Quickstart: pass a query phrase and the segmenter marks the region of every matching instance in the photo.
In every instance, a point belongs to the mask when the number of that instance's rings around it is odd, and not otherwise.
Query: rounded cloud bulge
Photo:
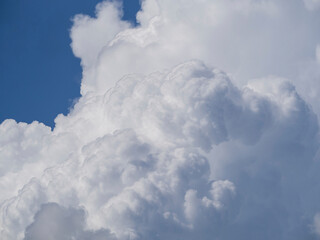
[[[320,216],[319,134],[317,100],[317,50],[320,40],[320,31],[316,26],[320,17],[315,1],[255,0],[208,0],[194,1],[144,0],[137,15],[138,27],[122,20],[121,4],[117,1],[104,1],[97,5],[95,18],[77,14],[70,33],[74,55],[80,58],[83,69],[80,98],[68,115],[58,115],[53,130],[38,122],[27,124],[8,119],[0,125],[0,237],[5,240],[72,239],[112,240],[181,239],[225,240],[246,239],[315,240],[320,238]],[[307,94],[310,89],[316,92],[311,97]]]

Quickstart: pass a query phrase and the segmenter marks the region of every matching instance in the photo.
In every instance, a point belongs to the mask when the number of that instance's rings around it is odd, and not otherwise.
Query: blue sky
[[[0,96],[0,122],[8,118],[29,123],[36,120],[53,127],[56,115],[60,113],[66,114],[74,99],[79,97],[81,74],[80,60],[74,57],[70,45],[69,29],[72,25],[72,17],[76,14],[81,13],[94,16],[95,6],[100,0],[27,0],[1,0],[0,5],[0,78],[1,83]],[[135,15],[139,7],[139,0],[124,0],[124,18],[135,22]]]

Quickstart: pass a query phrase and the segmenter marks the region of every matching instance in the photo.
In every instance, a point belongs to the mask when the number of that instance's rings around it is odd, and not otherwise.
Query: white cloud
[[[192,1],[145,0],[137,18],[141,25],[135,28],[120,20],[121,13],[119,3],[104,2],[98,6],[96,19],[78,15],[71,31],[73,52],[82,60],[84,76],[81,88],[82,96],[67,116],[59,115],[53,130],[39,123],[25,124],[7,120],[0,125],[0,184],[2,193],[0,197],[0,234],[2,239],[22,239],[31,240],[44,239],[160,239],[226,239],[314,239],[318,233],[318,214],[320,201],[318,121],[311,108],[297,92],[293,84],[284,78],[293,76],[293,83],[300,84],[296,66],[310,57],[314,58],[314,50],[320,33],[314,28],[318,15],[301,8],[302,1],[221,1]],[[226,69],[234,79],[217,69],[213,65]],[[282,75],[282,77],[266,77],[274,74]]]
[[[85,214],[84,210],[80,209],[75,209],[71,208],[67,209],[58,205],[54,203],[47,203],[41,207],[41,209],[35,216],[35,221],[26,229],[25,240],[41,240],[45,239],[52,240],[61,240],[76,239],[83,240],[87,239],[94,240],[111,240],[116,238],[106,230],[101,230],[96,232],[92,231],[88,231],[84,230],[85,224]]]
[[[306,237],[313,232],[301,228],[309,223],[301,221],[302,214],[311,220],[319,198],[309,195],[315,191],[309,185],[317,176],[307,174],[317,163],[312,162],[318,147],[317,136],[318,127],[316,117],[296,92],[292,85],[282,80],[261,80],[241,90],[235,87],[224,73],[207,67],[199,61],[192,61],[180,65],[167,72],[152,74],[144,77],[136,75],[123,78],[116,86],[101,97],[95,97],[89,105],[72,113],[61,122],[57,120],[57,128],[48,135],[50,144],[55,137],[64,142],[61,152],[67,154],[38,157],[33,166],[45,162],[49,167],[36,177],[24,169],[16,174],[16,178],[28,176],[31,180],[18,193],[12,192],[13,197],[2,202],[2,235],[8,239],[21,238],[26,228],[27,239],[35,239],[43,234],[44,225],[53,222],[58,236],[75,236],[77,227],[64,228],[57,219],[61,213],[44,214],[44,220],[37,220],[42,213],[41,205],[50,202],[56,202],[64,208],[77,208],[81,205],[87,213],[86,218],[79,226],[80,230],[93,232],[110,231],[118,239],[146,239],[157,235],[159,239],[174,239],[178,237],[210,239],[214,236],[232,239],[241,233],[244,239],[250,237],[251,232],[245,229],[254,228],[260,218],[267,217],[265,224],[272,237],[299,235]],[[90,131],[93,136],[86,138],[90,122],[80,116],[84,116],[106,126],[96,126],[100,131]],[[103,121],[99,122],[95,115],[84,114],[90,106],[99,106]],[[73,122],[77,118],[80,124],[58,126],[68,120]],[[293,224],[291,232],[284,231],[289,223]],[[72,145],[65,139],[80,139]],[[19,124],[13,123],[12,128],[18,128]],[[303,197],[303,204],[298,202]],[[33,216],[40,210],[33,221]]]
[[[225,1],[220,0],[195,2],[191,0],[181,2],[164,0],[159,1],[147,0],[142,3],[144,9],[138,14],[141,27],[128,29],[122,32],[113,40],[105,41],[105,47],[100,49],[98,59],[93,70],[85,70],[82,85],[82,94],[92,90],[103,92],[125,74],[136,73],[148,74],[152,72],[171,67],[189,59],[200,59],[211,65],[232,73],[238,82],[244,84],[247,80],[272,74],[296,80],[300,64],[308,60],[314,56],[314,49],[320,38],[320,30],[316,27],[320,19],[319,14],[312,14],[304,8],[302,0],[284,1],[266,0],[250,1],[246,0],[236,1],[229,0]],[[89,31],[85,30],[88,26],[76,21],[76,26],[89,36],[94,35]],[[81,40],[73,37],[73,45]],[[92,23],[99,22],[99,19],[91,19]],[[106,23],[105,32],[110,28]],[[84,51],[89,48],[83,44]],[[111,31],[109,35],[115,35]]]

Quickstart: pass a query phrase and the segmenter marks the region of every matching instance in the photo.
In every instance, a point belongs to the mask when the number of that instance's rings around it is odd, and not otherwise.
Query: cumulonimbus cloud
[[[310,105],[304,99],[306,88],[301,88],[303,98],[298,94],[294,84],[300,86],[306,71],[299,72],[294,66],[308,66],[312,71],[312,76],[317,76],[315,52],[320,33],[313,30],[319,15],[316,9],[305,8],[304,1],[296,0],[290,2],[269,0],[249,1],[193,1],[144,0],[137,18],[140,25],[135,27],[121,20],[121,5],[117,2],[103,2],[97,6],[96,18],[80,15],[76,16],[71,30],[72,46],[75,55],[80,58],[83,69],[82,96],[67,116],[59,115],[53,130],[38,122],[28,124],[5,120],[0,126],[0,233],[2,239],[113,239],[119,240],[148,239],[284,239],[317,239],[319,234],[320,194],[318,121],[313,97]],[[298,37],[301,32],[305,34],[305,41],[290,44],[290,37]],[[293,29],[289,28],[291,19],[301,24]],[[211,66],[223,67],[228,73]],[[297,12],[302,19],[294,17]],[[284,79],[293,76],[292,81]]]

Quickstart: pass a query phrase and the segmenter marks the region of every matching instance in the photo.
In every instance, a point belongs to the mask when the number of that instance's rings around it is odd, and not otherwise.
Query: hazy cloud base
[[[52,240],[83,239],[130,240],[139,239],[203,239],[252,239],[311,240],[320,238],[320,195],[318,114],[319,80],[320,7],[318,0],[237,0],[176,0],[144,0],[137,18],[140,25],[135,27],[121,20],[121,5],[117,2],[103,2],[97,6],[96,18],[80,15],[75,17],[71,35],[74,54],[80,58],[83,69],[82,96],[67,116],[59,115],[53,130],[38,122],[28,124],[7,120],[0,125],[0,239]],[[222,68],[227,74],[214,67]]]

